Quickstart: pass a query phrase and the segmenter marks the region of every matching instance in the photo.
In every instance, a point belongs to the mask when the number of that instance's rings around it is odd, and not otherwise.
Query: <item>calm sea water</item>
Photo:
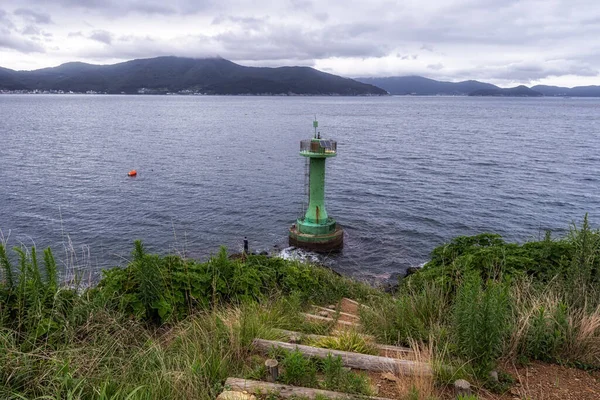
[[[338,157],[327,161],[328,211],[346,229],[344,252],[324,260],[340,272],[357,276],[384,277],[425,261],[433,248],[455,236],[491,231],[500,233],[510,240],[523,241],[540,237],[547,228],[562,234],[572,221],[580,221],[587,211],[593,223],[600,224],[600,99],[424,97],[351,98],[311,97],[46,96],[0,95],[0,229],[11,245],[53,246],[63,262],[94,270],[126,263],[134,239],[140,238],[152,252],[178,251],[204,260],[224,244],[232,251],[240,251],[244,235],[254,250],[278,251],[287,247],[287,229],[301,211],[304,188],[304,159],[298,155],[299,141],[312,135],[312,120],[317,114],[323,136],[338,140]],[[75,248],[77,260],[67,259],[64,246]],[[127,178],[127,171],[136,168],[139,174],[137,178]]]

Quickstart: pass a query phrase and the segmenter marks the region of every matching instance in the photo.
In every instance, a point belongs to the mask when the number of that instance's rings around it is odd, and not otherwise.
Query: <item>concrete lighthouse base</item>
[[[343,229],[336,224],[334,228],[331,232],[320,234],[303,233],[299,231],[298,227],[295,223],[289,230],[289,245],[292,246],[318,252],[327,252],[338,251],[343,248]]]

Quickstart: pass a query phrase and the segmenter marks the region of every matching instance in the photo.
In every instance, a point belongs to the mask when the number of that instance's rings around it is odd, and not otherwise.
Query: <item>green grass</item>
[[[289,352],[285,353],[281,361],[281,365],[283,368],[283,372],[280,377],[280,381],[285,384],[298,386],[311,387],[317,387],[316,369],[316,365],[307,358],[303,356],[301,352],[297,350]]]
[[[456,348],[455,352],[463,359],[470,362],[479,378],[485,378],[496,366],[496,362],[502,353],[504,341],[509,332],[509,320],[510,306],[508,300],[508,286],[502,283],[490,282],[484,287],[479,274],[471,274],[466,277],[462,285],[458,288],[456,298],[453,305],[453,320],[450,328]]]
[[[278,356],[283,372],[278,380],[282,383],[299,386],[316,388],[353,394],[366,395],[372,395],[372,390],[370,385],[370,381],[366,374],[351,371],[344,368],[341,358],[330,354],[323,360],[311,359],[305,357],[299,350],[279,353]]]
[[[581,226],[573,224],[568,235],[562,238],[554,238],[548,233],[543,240],[521,244],[506,243],[499,235],[485,234],[469,237],[458,237],[434,250],[430,261],[418,272],[403,280],[396,295],[370,298],[371,310],[363,311],[361,315],[364,327],[380,341],[391,344],[409,345],[412,341],[435,344],[434,361],[438,383],[447,384],[459,376],[495,390],[500,386],[488,381],[488,372],[497,367],[499,361],[522,362],[528,360],[539,360],[583,366],[587,369],[600,368],[600,231],[591,228],[586,215]]]
[[[394,297],[390,296],[372,298],[371,309],[361,310],[361,316],[362,322],[368,333],[373,334],[381,343],[408,345],[411,340],[426,341],[433,332],[438,330],[440,325],[446,322],[450,311],[450,305],[448,295],[444,287],[434,282],[427,282],[418,287],[407,286]]]
[[[52,252],[46,249],[41,263],[35,249],[15,249],[16,264],[12,263],[5,246],[0,244],[0,376],[0,398],[145,399],[167,398],[172,399],[185,398],[212,399],[219,393],[226,376],[258,375],[262,371],[252,359],[251,346],[253,338],[282,339],[275,329],[294,329],[305,323],[299,312],[318,294],[324,303],[338,300],[343,296],[361,297],[376,293],[374,289],[340,276],[326,269],[294,262],[258,256],[249,257],[245,262],[228,259],[224,249],[205,263],[168,256],[148,255],[140,242],[136,242],[131,261],[125,268],[107,270],[98,285],[87,290],[58,284],[60,280]]]
[[[329,335],[332,326],[308,323],[299,314],[315,300],[324,305],[336,302],[343,297],[351,297],[371,306],[361,311],[362,326],[381,343],[417,346],[429,349],[437,383],[445,384],[461,377],[494,391],[506,390],[508,378],[499,385],[489,382],[486,375],[502,361],[519,362],[535,359],[594,369],[600,368],[600,232],[591,228],[586,217],[580,227],[573,225],[565,238],[552,238],[549,234],[541,241],[519,244],[506,243],[500,236],[488,234],[457,238],[433,251],[431,260],[422,270],[404,280],[394,296],[316,266],[261,256],[249,256],[245,261],[229,259],[224,249],[204,263],[171,255],[161,256],[147,253],[141,243],[137,241],[128,266],[106,270],[97,286],[86,289],[62,282],[52,251],[18,248],[11,252],[1,243],[0,247],[0,398],[13,399],[213,399],[221,390],[226,376],[264,378],[264,366],[252,351],[251,341],[257,337],[274,340],[283,339],[277,328]],[[282,382],[310,385],[321,388],[364,394],[371,390],[366,376],[343,370],[339,360],[331,357],[323,361],[307,360],[296,354],[274,353],[283,363]],[[350,336],[311,343],[324,347],[367,353],[375,353],[363,336]],[[423,398],[431,393],[425,381],[415,398]]]
[[[311,346],[344,351],[366,354],[376,355],[380,354],[378,348],[363,335],[355,331],[344,331],[335,336],[331,336],[317,339],[307,339],[305,344]]]
[[[266,296],[277,294],[286,296],[293,295],[303,302],[317,298],[324,303],[333,302],[345,296],[364,298],[377,292],[367,286],[340,276],[327,269],[314,267],[297,262],[262,256],[249,256],[246,261],[228,259],[225,247],[205,264],[174,256],[162,257],[145,253],[141,242],[136,242],[132,262],[124,269],[116,268],[104,271],[104,276],[95,290],[96,294],[104,299],[107,303],[121,311],[158,324],[178,321],[187,316],[191,311],[221,304],[262,300]]]
[[[69,392],[76,398],[125,398],[132,393],[134,399],[179,398],[213,399],[222,389],[222,384],[227,376],[244,376],[250,373],[253,366],[250,342],[256,336],[273,337],[273,328],[287,327],[294,322],[298,309],[293,315],[284,300],[273,300],[261,304],[253,303],[217,308],[197,313],[170,327],[150,328],[142,321],[124,316],[114,311],[105,311],[90,315],[88,320],[74,332],[73,341],[50,345],[42,343],[25,352],[14,333],[3,332],[0,336],[0,379],[5,383],[0,390],[0,398],[51,396],[55,398],[67,398]]]

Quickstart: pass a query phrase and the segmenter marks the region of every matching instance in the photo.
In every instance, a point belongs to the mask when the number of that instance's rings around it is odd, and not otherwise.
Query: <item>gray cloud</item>
[[[66,61],[73,59],[102,62],[163,55],[173,55],[199,57],[216,55],[254,65],[315,65],[323,69],[352,76],[418,74],[451,80],[472,79],[527,82],[559,76],[596,77],[600,68],[600,50],[592,38],[600,37],[600,3],[596,0],[433,0],[416,3],[391,0],[332,0],[328,2],[309,0],[284,0],[277,2],[262,0],[99,0],[28,0],[29,8],[23,8],[21,0],[3,0],[4,11],[0,10],[0,32],[6,49],[9,37],[13,49],[22,48],[29,52],[44,48],[30,39],[44,39],[49,57]],[[64,49],[56,52],[49,50],[57,46]],[[81,38],[93,39],[85,45]]]
[[[418,58],[418,54],[402,55],[399,54],[396,56],[402,60],[417,60]]]
[[[312,9],[314,3],[310,0],[290,0],[289,2],[292,8],[293,9],[297,10],[301,10]]]
[[[12,50],[27,54],[30,53],[45,53],[45,48],[41,45],[32,40],[19,37],[17,37],[9,32],[0,30],[0,49],[5,49]]]
[[[269,19],[268,17],[260,18],[252,17],[248,17],[228,16],[220,15],[213,19],[211,25],[220,25],[224,24],[229,23],[239,26],[245,29],[250,29],[259,30],[263,28]]]
[[[85,54],[97,59],[110,58],[147,57],[162,55],[173,55],[199,57],[219,55],[229,59],[252,61],[296,60],[305,64],[312,63],[315,58],[341,57],[363,57],[367,56],[380,57],[385,55],[388,48],[384,46],[373,46],[371,39],[362,36],[375,31],[374,25],[367,24],[355,25],[344,24],[316,29],[305,29],[301,26],[292,26],[270,23],[268,19],[225,17],[221,16],[213,19],[212,24],[217,25],[232,22],[238,27],[213,36],[199,35],[186,35],[170,40],[163,40],[147,36],[130,35],[118,37],[106,31],[97,31],[85,36],[111,46],[101,49],[91,49]],[[69,36],[81,35],[81,32],[71,32]]]
[[[329,18],[329,14],[325,12],[316,12],[312,14],[314,18],[320,22],[326,22]]]
[[[364,33],[373,32],[374,27],[368,24],[354,25],[344,24],[315,29],[304,29],[301,25],[293,26],[269,25],[259,32],[250,32],[246,31],[238,32],[231,31],[215,36],[215,40],[220,43],[226,54],[231,55],[239,54],[239,58],[247,60],[254,60],[265,59],[269,60],[282,59],[297,59],[302,60],[335,57],[382,57],[389,49],[387,45],[373,46],[373,42]]]
[[[22,35],[39,35],[40,32],[34,27],[29,27],[22,30],[24,31],[18,31],[16,26],[8,14],[5,10],[0,9],[0,55],[2,49],[6,50],[15,51],[26,54],[33,53],[41,53],[45,52],[45,47],[33,40]]]
[[[149,14],[170,15],[178,13],[174,8],[169,7],[159,3],[156,4],[148,2],[140,1],[142,2],[137,2],[131,5],[126,11],[133,11],[138,12],[144,14]]]
[[[112,59],[116,58],[123,59],[148,58],[151,53],[152,57],[176,55],[187,57],[197,57],[218,56],[217,52],[208,52],[206,45],[210,40],[202,41],[199,37],[196,42],[204,42],[205,46],[202,49],[194,46],[181,46],[179,40],[175,43],[171,43],[155,39],[148,36],[131,36],[122,36],[113,41],[110,46],[106,46],[101,49],[90,49],[83,52],[83,56],[97,60]]]
[[[438,71],[443,69],[444,67],[445,66],[441,63],[436,63],[438,64],[431,64],[427,65],[427,68],[433,70]]]
[[[8,13],[4,10],[0,9],[0,28],[9,29],[14,29],[14,24],[10,18],[9,19]]]
[[[167,15],[194,13],[205,10],[210,9],[220,2],[216,0],[172,0],[167,3],[170,5],[165,5],[166,2],[162,0],[32,0],[32,2],[49,7],[66,8],[73,8],[93,11],[113,16],[119,16],[123,17],[130,13],[136,13],[150,15]]]
[[[31,25],[27,25],[22,31],[21,30],[22,34],[30,36],[36,36],[41,34],[41,30],[35,26]]]
[[[537,61],[531,61],[487,66],[482,65],[476,66],[477,75],[477,79],[485,80],[488,79],[495,79],[515,81],[526,83],[553,76],[573,75],[587,77],[595,77],[599,75],[600,69],[597,67],[582,63],[573,62],[569,60],[554,60],[548,61],[541,60]],[[455,76],[467,79],[473,78],[474,74],[473,70],[456,71]]]
[[[113,36],[110,32],[103,30],[95,30],[89,34],[88,38],[108,45],[112,44]]]
[[[53,22],[49,14],[43,12],[39,12],[31,9],[23,8],[19,8],[14,11],[14,15],[20,16],[32,21],[38,24],[49,24],[53,23]]]

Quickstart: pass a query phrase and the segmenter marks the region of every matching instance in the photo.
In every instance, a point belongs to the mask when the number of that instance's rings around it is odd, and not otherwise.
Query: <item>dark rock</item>
[[[454,382],[454,387],[455,393],[457,397],[464,396],[462,397],[469,396],[470,396],[472,392],[470,383],[467,381],[463,379],[459,379]]]
[[[382,283],[382,290],[383,290],[387,293],[393,294],[396,293],[399,287],[402,278],[402,274],[400,273],[392,273],[388,279]]]

